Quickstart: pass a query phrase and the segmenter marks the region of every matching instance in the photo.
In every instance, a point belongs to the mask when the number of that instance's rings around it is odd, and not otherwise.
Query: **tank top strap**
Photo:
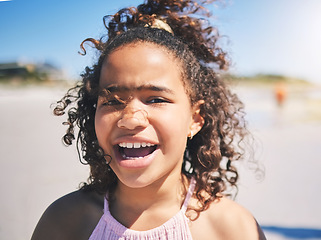
[[[184,213],[185,213],[189,204],[191,198],[193,194],[195,189],[196,181],[194,178],[191,178],[190,185],[185,198],[183,205],[181,209]]]
[[[104,213],[107,213],[109,210],[109,206],[107,194],[106,194],[104,198]]]

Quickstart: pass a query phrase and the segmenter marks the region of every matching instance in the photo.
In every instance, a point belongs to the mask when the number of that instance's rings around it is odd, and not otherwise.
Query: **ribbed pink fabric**
[[[195,181],[196,180],[192,179],[183,205],[180,211],[174,216],[162,225],[153,229],[145,231],[138,231],[130,229],[124,226],[115,219],[110,213],[107,199],[105,199],[104,208],[104,213],[89,239],[90,240],[170,240],[192,240],[191,233],[188,224],[189,220],[185,215],[188,204],[191,197],[194,191],[195,185]]]

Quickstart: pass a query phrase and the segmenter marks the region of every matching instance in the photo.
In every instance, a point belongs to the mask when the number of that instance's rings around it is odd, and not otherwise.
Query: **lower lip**
[[[119,152],[120,151],[116,151],[115,157],[116,155],[116,161],[117,161],[119,166],[124,168],[133,169],[145,168],[149,166],[151,164],[155,157],[158,151],[160,151],[158,147],[157,149],[150,154],[146,156],[141,158],[125,159],[123,158]]]

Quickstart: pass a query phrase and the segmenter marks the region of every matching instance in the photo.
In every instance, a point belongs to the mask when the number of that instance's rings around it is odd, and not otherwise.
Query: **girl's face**
[[[182,162],[187,139],[190,134],[194,135],[201,129],[203,122],[197,107],[192,108],[181,79],[181,69],[178,61],[168,53],[163,48],[151,43],[137,43],[123,46],[112,52],[105,60],[101,70],[100,87],[106,89],[109,94],[98,98],[95,120],[95,127],[98,140],[105,153],[111,157],[110,166],[117,176],[120,182],[129,187],[144,187],[167,177],[180,177]]]

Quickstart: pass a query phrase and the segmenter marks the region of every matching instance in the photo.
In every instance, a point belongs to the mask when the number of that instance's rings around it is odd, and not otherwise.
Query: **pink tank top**
[[[104,206],[104,213],[89,239],[90,240],[154,240],[192,240],[191,233],[188,224],[190,220],[185,215],[188,204],[191,197],[194,191],[195,185],[195,181],[196,180],[192,179],[183,205],[180,211],[174,216],[162,225],[153,229],[144,231],[138,231],[130,229],[124,226],[115,219],[111,214],[109,210],[109,205],[107,200],[105,197]]]

